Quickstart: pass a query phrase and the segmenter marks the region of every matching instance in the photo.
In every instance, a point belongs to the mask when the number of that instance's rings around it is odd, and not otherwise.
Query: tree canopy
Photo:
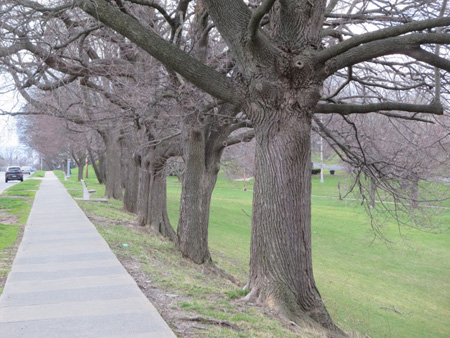
[[[104,139],[107,157],[113,158],[114,148],[134,131],[134,155],[122,163],[133,163],[151,176],[141,182],[140,196],[147,195],[147,202],[144,213],[158,231],[164,233],[164,212],[155,220],[148,207],[156,193],[147,194],[160,181],[159,174],[168,157],[182,155],[186,164],[179,223],[176,241],[183,255],[200,264],[211,263],[207,242],[209,203],[224,146],[256,137],[255,184],[252,220],[252,239],[247,301],[264,303],[283,318],[300,323],[319,324],[337,335],[343,334],[328,315],[314,282],[311,253],[311,132],[315,131],[324,137],[343,160],[352,166],[362,187],[362,177],[371,179],[376,186],[393,194],[406,207],[418,200],[416,193],[400,194],[406,180],[417,183],[427,170],[417,170],[426,166],[412,156],[398,156],[401,152],[411,153],[425,142],[438,159],[448,157],[448,143],[450,14],[446,1],[386,0],[272,0],[254,1],[232,0],[127,1],[87,0],[61,0],[50,5],[28,0],[1,1],[2,24],[1,69],[13,74],[16,86],[23,96],[39,113],[46,112],[96,129]],[[51,100],[37,100],[36,92],[59,92],[64,87],[68,92]],[[245,127],[254,129],[236,139],[234,132]],[[120,187],[111,187],[111,196],[119,197]],[[419,133],[416,124],[434,125]],[[423,139],[432,130],[434,141],[426,143]],[[387,140],[412,147],[392,147]]]

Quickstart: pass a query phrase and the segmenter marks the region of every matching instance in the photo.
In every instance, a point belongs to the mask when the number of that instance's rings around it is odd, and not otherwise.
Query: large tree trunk
[[[100,152],[102,153],[98,154],[98,165],[99,173],[102,178],[102,184],[105,184],[106,187],[106,157],[104,152]]]
[[[80,162],[80,165],[78,165],[78,181],[81,181],[83,179],[84,167],[84,162]]]
[[[183,144],[183,156],[185,163],[185,169],[182,182],[182,195],[180,203],[180,213],[177,236],[177,243],[183,255],[198,264],[212,263],[208,247],[208,233],[211,197],[216,183],[220,167],[220,159],[226,146],[238,143],[243,141],[247,142],[253,138],[253,134],[248,132],[229,138],[231,132],[241,127],[237,125],[231,126],[227,120],[221,121],[204,121],[200,125],[197,118],[191,117],[192,121],[186,118],[182,134]],[[229,106],[222,106],[222,114],[230,114],[235,107]],[[215,269],[231,280],[235,279],[216,267]]]
[[[72,152],[72,157],[74,160],[78,168],[78,173],[77,177],[78,181],[81,181],[83,178],[84,167],[86,159],[86,157],[85,155],[77,156],[77,154],[73,153]]]
[[[99,184],[104,184],[105,182],[104,177],[99,168],[99,166],[98,166],[91,148],[89,146],[88,151],[90,160]]]
[[[144,159],[139,161],[140,166],[138,166],[139,176],[139,181],[137,203],[138,224],[141,226],[148,226],[153,233],[159,234],[172,240],[175,240],[176,234],[171,225],[169,219],[167,212],[166,181],[164,169],[165,159],[151,159],[154,154],[148,153]]]
[[[205,136],[205,131],[202,127],[185,126],[183,133],[183,138],[184,144],[183,155],[186,166],[182,184],[182,191],[178,226],[177,233],[177,244],[184,257],[187,257],[198,264],[211,263],[211,258],[208,246],[208,237],[209,211],[211,195],[216,181],[217,171],[213,177],[207,170],[205,158],[206,143]]]
[[[134,213],[137,213],[137,198],[139,181],[138,166],[140,165],[139,156],[135,153],[136,143],[133,142],[135,129],[130,129],[127,133],[123,133],[121,141],[122,152],[121,153],[121,177],[124,191],[123,204],[124,210]]]
[[[335,330],[336,328],[325,308],[315,284],[312,266],[311,243],[311,196],[310,143],[311,115],[307,105],[303,108],[290,109],[285,107],[268,111],[263,115],[254,114],[253,118],[256,138],[256,162],[252,225],[250,269],[248,286],[251,291],[247,296],[248,300],[264,303],[282,316],[296,322],[317,322],[326,327]],[[269,108],[261,106],[261,110]],[[257,116],[264,116],[260,120]]]
[[[139,167],[134,158],[134,156],[130,161],[127,166],[126,175],[126,183],[124,191],[123,206],[126,211],[133,213],[137,213],[137,207],[139,184]]]
[[[418,208],[419,206],[419,178],[417,175],[413,175],[411,181],[411,206],[414,208]]]
[[[164,168],[159,167],[155,171],[154,169],[150,178],[149,200],[148,213],[147,218],[151,232],[159,234],[172,240],[176,240],[176,234],[170,223],[167,211],[166,178]]]
[[[121,151],[119,140],[119,135],[118,131],[112,130],[107,132],[102,133],[103,138],[105,142],[106,149],[105,153],[106,161],[106,167],[105,174],[106,180],[105,195],[107,198],[122,199],[121,169],[120,155]]]
[[[139,156],[139,165],[138,167],[139,179],[137,203],[137,221],[139,226],[144,226],[148,224],[148,217],[149,199],[150,181],[149,162],[147,157]]]

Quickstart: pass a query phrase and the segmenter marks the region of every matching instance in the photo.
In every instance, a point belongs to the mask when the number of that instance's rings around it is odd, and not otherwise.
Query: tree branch
[[[117,106],[124,111],[132,111],[134,110],[132,106],[125,101],[119,96],[112,94],[109,92],[105,90],[91,81],[86,80],[82,80],[81,84],[87,87],[88,88],[92,89],[96,92],[100,93],[102,95],[113,104]]]
[[[33,85],[37,88],[44,91],[52,91],[56,89],[64,86],[77,80],[78,77],[69,75],[59,79],[51,83],[40,84],[39,82],[35,81],[32,79],[28,79],[22,86],[22,88],[26,88],[31,86],[32,85]]]
[[[224,146],[227,147],[243,142],[248,142],[252,140],[255,136],[254,129],[250,130],[240,134],[233,137],[228,138],[224,143]]]
[[[441,90],[441,76],[439,70],[440,67],[435,66],[435,71],[435,99],[440,102]],[[443,17],[446,10],[447,4],[447,0],[444,0],[442,4],[441,10],[439,14],[439,17]],[[434,57],[439,57],[440,51],[440,45],[436,44],[434,52]],[[440,27],[437,29],[437,33],[441,33],[443,28]]]
[[[346,81],[339,86],[339,87],[335,92],[324,98],[322,99],[325,101],[327,101],[331,99],[337,95],[350,83],[353,78],[353,71],[352,67],[349,67],[348,70],[348,75]]]
[[[164,40],[152,31],[144,27],[136,20],[110,5],[104,0],[92,0],[88,1],[80,0],[76,0],[76,4],[84,11],[90,15],[129,39],[165,65],[181,75],[198,87],[213,96],[219,98],[237,105],[241,105],[242,99],[237,93],[229,79],[190,56],[169,42]]]
[[[8,47],[4,47],[0,48],[0,57],[2,57],[9,56],[18,52],[22,50],[26,49],[26,42],[21,42],[17,43]]]
[[[246,58],[244,54],[244,47],[242,42],[246,39],[245,35],[248,30],[249,21],[252,14],[250,10],[242,0],[202,0],[207,6],[208,12],[216,25],[218,30],[229,47],[233,54],[233,56],[236,60],[238,65],[245,65]],[[244,73],[244,69],[240,70]]]
[[[65,48],[73,42],[75,41],[81,37],[101,28],[101,26],[99,25],[94,25],[96,26],[89,27],[73,36],[71,38],[64,42],[60,44],[54,46],[53,48],[56,50]]]
[[[343,20],[341,19],[347,19],[352,21],[353,22],[357,20],[366,21],[394,22],[407,23],[412,21],[412,19],[408,17],[394,17],[387,15],[377,15],[355,14],[348,14],[342,13],[336,14],[326,13],[324,17],[340,19],[342,20],[337,20],[332,22],[335,23],[341,21]]]
[[[328,75],[342,68],[346,67],[378,57],[395,54],[402,54],[407,55],[411,54],[421,58],[420,61],[429,62],[433,65],[445,67],[444,69],[450,72],[450,62],[429,53],[418,53],[419,45],[427,43],[450,44],[450,34],[422,33],[417,33],[396,37],[373,41],[351,49],[331,59],[326,62],[326,74]]]
[[[447,70],[445,71],[450,72],[450,60],[442,58],[437,55],[426,51],[420,48],[414,48],[416,49],[407,50],[402,54],[404,54],[413,58],[419,61],[421,61],[436,67],[440,69]]]
[[[339,41],[343,41],[343,36],[342,32],[339,31],[331,28],[327,28],[329,29],[325,29],[320,33],[321,38],[324,38],[328,36],[338,39]]]
[[[325,15],[326,16],[330,16],[332,12],[335,8],[338,3],[339,0],[330,0],[326,8]]]
[[[250,19],[248,26],[248,32],[251,39],[253,39],[260,25],[260,23],[265,14],[267,14],[270,10],[274,4],[276,0],[264,0],[262,4],[254,11]]]
[[[434,124],[434,122],[433,121],[422,118],[415,116],[417,114],[415,114],[412,116],[407,116],[399,114],[387,112],[381,112],[380,114],[385,116],[387,117],[400,119],[414,121]]]
[[[340,55],[353,48],[366,43],[398,36],[415,31],[419,31],[431,28],[450,25],[450,17],[443,17],[445,18],[432,19],[407,23],[406,24],[379,30],[377,31],[364,34],[351,38],[318,53],[317,55],[319,63],[323,63],[332,58],[338,55]]]
[[[172,28],[174,25],[174,21],[164,8],[158,4],[154,1],[146,0],[127,0],[132,3],[146,6],[154,8],[160,13],[169,24]]]
[[[73,8],[73,3],[71,2],[55,7],[51,7],[45,6],[34,1],[22,0],[17,0],[17,3],[24,7],[32,9],[45,14],[52,14],[64,11],[65,10]]]
[[[376,103],[360,105],[358,104],[318,104],[314,113],[327,114],[331,114],[333,113],[343,115],[358,114],[377,113],[385,111],[402,111],[414,113],[421,113],[439,115],[443,115],[443,107],[438,103],[433,103],[429,105],[412,104],[395,102],[384,102],[380,103]]]

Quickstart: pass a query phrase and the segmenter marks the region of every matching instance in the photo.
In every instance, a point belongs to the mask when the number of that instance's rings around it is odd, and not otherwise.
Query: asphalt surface
[[[47,172],[35,199],[22,241],[19,248],[0,300],[0,337],[31,338],[136,337],[152,337],[156,338],[175,337],[172,331],[114,255],[107,244],[64,188],[52,172]]]
[[[11,186],[15,184],[20,183],[20,181],[9,181],[7,184],[5,181],[5,172],[0,172],[0,193],[4,190]],[[29,175],[24,175],[24,179],[28,179]]]

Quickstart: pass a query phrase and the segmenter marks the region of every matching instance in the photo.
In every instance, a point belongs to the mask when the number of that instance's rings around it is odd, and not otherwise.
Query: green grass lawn
[[[39,187],[41,180],[29,179],[11,186],[0,194],[0,218],[2,222],[0,224],[0,295],[1,293],[12,263],[15,253],[16,245],[26,223],[31,209],[35,194]]]
[[[340,326],[349,332],[355,331],[374,337],[450,337],[450,328],[448,321],[450,314],[450,290],[447,285],[450,280],[450,233],[432,234],[403,227],[401,236],[395,223],[386,224],[382,231],[390,242],[374,239],[369,220],[363,208],[355,201],[312,197],[312,207],[313,257],[316,281],[330,313]],[[219,188],[214,191],[211,209],[209,240],[213,258],[223,268],[245,281],[248,269],[251,223],[251,192],[245,192],[234,182],[227,183],[224,179],[219,179]],[[320,183],[320,177],[313,177],[313,195],[338,197],[337,183],[346,181],[346,177],[326,175],[324,184]],[[176,225],[181,184],[171,181],[168,184],[169,211],[172,222]],[[450,224],[450,211],[440,214],[438,219],[445,224]]]
[[[0,222],[0,252],[12,246],[15,242],[17,238],[20,231],[20,226],[1,224]]]
[[[348,179],[339,175],[325,175],[325,183],[321,184],[319,176],[313,176],[312,218],[313,256],[315,276],[318,287],[330,313],[339,326],[356,336],[385,337],[450,337],[450,290],[447,285],[450,280],[450,235],[447,228],[450,223],[450,210],[442,210],[435,220],[447,226],[439,233],[429,233],[405,227],[400,228],[393,222],[384,225],[381,230],[388,241],[374,238],[368,217],[359,201],[337,199],[339,181],[342,188],[348,186]],[[152,278],[170,292],[183,293],[190,299],[179,302],[177,306],[201,316],[210,316],[238,322],[243,328],[248,326],[247,333],[235,336],[287,336],[288,332],[269,322],[260,325],[261,329],[256,330],[254,325],[263,319],[252,313],[239,314],[233,299],[238,296],[240,289],[208,284],[196,268],[180,258],[172,244],[133,232],[128,225],[103,226],[98,228],[119,257],[138,257],[139,262],[147,262],[143,270],[153,274]],[[243,191],[243,181],[228,181],[221,175],[213,195],[210,220],[209,241],[213,259],[219,266],[245,283],[248,271],[251,223],[252,181],[247,182],[247,191]],[[120,203],[115,201],[109,205],[96,204],[80,201],[80,205],[88,212],[115,220],[122,219],[124,224],[132,220],[132,215],[120,211]],[[171,221],[175,228],[177,223],[181,185],[175,178],[168,178],[168,208]],[[73,177],[65,183],[73,196],[82,197],[81,185]],[[99,198],[105,190],[94,182],[92,174],[87,185],[96,190]],[[206,331],[202,336],[233,336],[230,332]],[[205,299],[212,294],[219,295],[219,300],[214,303]],[[122,247],[122,243],[132,243],[128,248]],[[232,310],[227,308],[226,304],[231,303]],[[335,198],[326,198],[317,196],[330,196]],[[160,263],[147,263],[156,260]]]

